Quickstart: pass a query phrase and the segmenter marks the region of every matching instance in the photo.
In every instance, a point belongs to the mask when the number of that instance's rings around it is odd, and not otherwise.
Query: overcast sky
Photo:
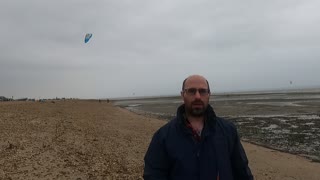
[[[320,0],[244,0],[240,1],[218,0],[57,0],[1,0],[0,7],[0,96],[39,98],[67,97],[88,98],[106,98],[132,96],[173,95],[179,93],[183,79],[192,74],[201,74],[207,78],[214,92],[223,92],[313,87],[320,87]],[[84,44],[84,35],[91,32],[93,36],[88,44]]]

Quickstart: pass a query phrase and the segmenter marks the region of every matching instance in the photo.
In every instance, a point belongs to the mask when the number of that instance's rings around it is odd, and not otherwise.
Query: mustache
[[[203,102],[199,100],[196,100],[191,103],[192,105],[197,104],[198,105],[199,104],[204,105],[204,102]]]

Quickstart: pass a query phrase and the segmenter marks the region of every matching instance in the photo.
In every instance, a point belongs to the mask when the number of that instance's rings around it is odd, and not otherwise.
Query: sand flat
[[[110,103],[93,101],[67,100],[69,101],[25,102],[0,102],[0,179],[142,179],[143,165],[143,158],[152,136],[155,131],[166,122],[161,120],[135,114],[119,107],[115,107]],[[315,163],[301,157],[268,149],[250,144],[244,143],[252,170],[256,179],[260,180],[275,179],[284,180],[299,179],[320,180],[320,163]]]

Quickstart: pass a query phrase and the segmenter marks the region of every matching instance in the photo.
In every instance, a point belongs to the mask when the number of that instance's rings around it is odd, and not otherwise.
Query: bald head
[[[201,82],[202,81],[206,82],[209,92],[210,92],[210,87],[208,82],[203,76],[199,75],[192,75],[188,77],[183,81],[182,87],[182,91],[184,91],[186,84],[188,84],[188,82],[197,81]]]

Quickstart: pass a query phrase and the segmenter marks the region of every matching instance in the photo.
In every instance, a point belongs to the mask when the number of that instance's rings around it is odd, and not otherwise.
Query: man
[[[144,159],[145,163],[144,172],[143,176],[145,180],[235,180],[252,180],[253,177],[248,166],[248,161],[245,153],[240,141],[236,128],[232,123],[216,116],[212,108],[209,104],[210,92],[209,82],[203,77],[199,75],[192,75],[185,79],[182,86],[181,96],[185,103],[178,108],[176,117],[158,130],[154,135]]]

